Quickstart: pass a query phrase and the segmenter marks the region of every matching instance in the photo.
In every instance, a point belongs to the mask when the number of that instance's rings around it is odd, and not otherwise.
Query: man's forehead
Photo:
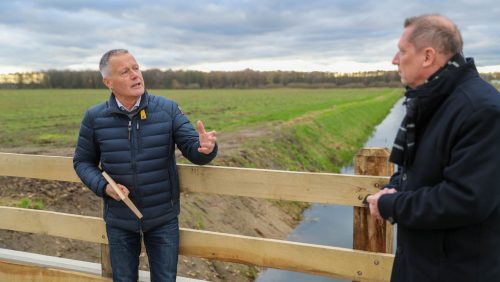
[[[398,45],[399,47],[403,47],[408,45],[410,44],[409,40],[409,36],[412,31],[413,28],[412,27],[408,27],[406,28],[405,28],[399,40]]]
[[[137,64],[136,60],[135,59],[131,54],[127,53],[123,54],[118,54],[114,56],[112,56],[109,60],[109,64],[112,65],[119,67],[120,67],[132,64]]]

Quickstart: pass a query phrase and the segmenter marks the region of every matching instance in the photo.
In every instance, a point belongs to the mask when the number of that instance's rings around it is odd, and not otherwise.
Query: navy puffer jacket
[[[75,170],[82,181],[97,195],[104,198],[104,219],[108,225],[132,231],[146,231],[169,221],[179,215],[179,182],[175,157],[175,143],[186,158],[197,165],[208,164],[217,155],[217,145],[211,154],[207,155],[198,152],[199,142],[198,134],[175,102],[163,97],[150,95],[146,91],[143,95],[138,109],[130,113],[120,110],[113,94],[108,101],[88,109],[83,119],[73,161]],[[116,182],[125,186],[131,191],[129,197],[145,217],[139,221],[123,202],[114,200],[105,194],[104,190],[107,184],[98,166],[100,162],[102,169],[108,173]],[[143,109],[146,115],[140,114]]]

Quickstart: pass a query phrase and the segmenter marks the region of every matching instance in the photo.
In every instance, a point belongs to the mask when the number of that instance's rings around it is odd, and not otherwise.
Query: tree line
[[[281,87],[314,88],[355,87],[401,87],[400,79],[397,71],[375,71],[348,73],[318,72],[274,71],[258,71],[247,69],[240,71],[215,71],[207,72],[187,70],[168,70],[150,69],[142,72],[147,88],[162,89],[233,88],[266,88]],[[100,72],[92,71],[49,70],[35,73],[18,73],[0,77],[0,88],[64,88],[68,89],[89,88],[104,88]],[[500,73],[482,74],[487,80],[494,81],[500,78]]]

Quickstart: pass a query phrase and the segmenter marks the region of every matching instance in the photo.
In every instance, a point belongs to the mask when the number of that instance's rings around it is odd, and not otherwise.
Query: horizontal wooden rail
[[[361,251],[336,247],[260,238],[205,231],[182,230],[180,252],[185,255],[253,265],[295,271],[312,274],[321,275],[358,281],[389,281],[394,257],[393,255]]]
[[[206,166],[182,165],[179,169],[181,187],[183,191],[198,192],[272,199],[310,202],[364,207],[362,201],[367,194],[376,193],[382,185],[388,182],[388,177],[357,176],[327,173],[318,173],[283,171],[259,169],[237,168]]]
[[[181,192],[196,192],[284,200],[311,202],[355,206],[363,207],[362,201],[366,195],[377,191],[382,185],[388,181],[388,177],[359,176],[325,173],[317,173],[282,171],[273,170],[187,165],[178,165],[180,180]],[[5,153],[0,153],[0,176],[11,176],[64,181],[81,182],[73,170],[72,157],[62,157]]]
[[[268,239],[181,228],[180,250],[181,254],[225,261],[256,265],[264,267],[270,267],[313,274],[318,274],[359,281],[388,281],[393,261],[393,255],[367,252],[341,248]],[[104,222],[101,218],[61,213],[0,206],[0,229],[19,231],[56,236],[90,242],[107,244]]]
[[[40,234],[79,240],[96,243],[107,244],[107,239],[104,221],[102,218],[70,214],[48,211],[8,207],[0,206],[0,229],[2,229]]]
[[[80,182],[80,180],[73,169],[72,158],[68,157],[52,156],[5,153],[0,153],[0,175],[5,176],[23,177],[50,180],[55,180],[75,182]]]

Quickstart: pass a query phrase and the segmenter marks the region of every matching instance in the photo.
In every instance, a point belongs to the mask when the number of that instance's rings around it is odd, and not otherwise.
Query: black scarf
[[[465,59],[462,55],[458,54],[451,58],[445,66],[440,69],[429,78],[426,83],[413,89],[407,88],[405,95],[406,116],[404,118],[396,136],[390,157],[390,161],[398,165],[408,167],[412,164],[414,159],[417,145],[417,132],[425,126],[435,112],[453,91],[457,85],[464,70],[470,67],[474,67],[474,63],[472,59]]]

